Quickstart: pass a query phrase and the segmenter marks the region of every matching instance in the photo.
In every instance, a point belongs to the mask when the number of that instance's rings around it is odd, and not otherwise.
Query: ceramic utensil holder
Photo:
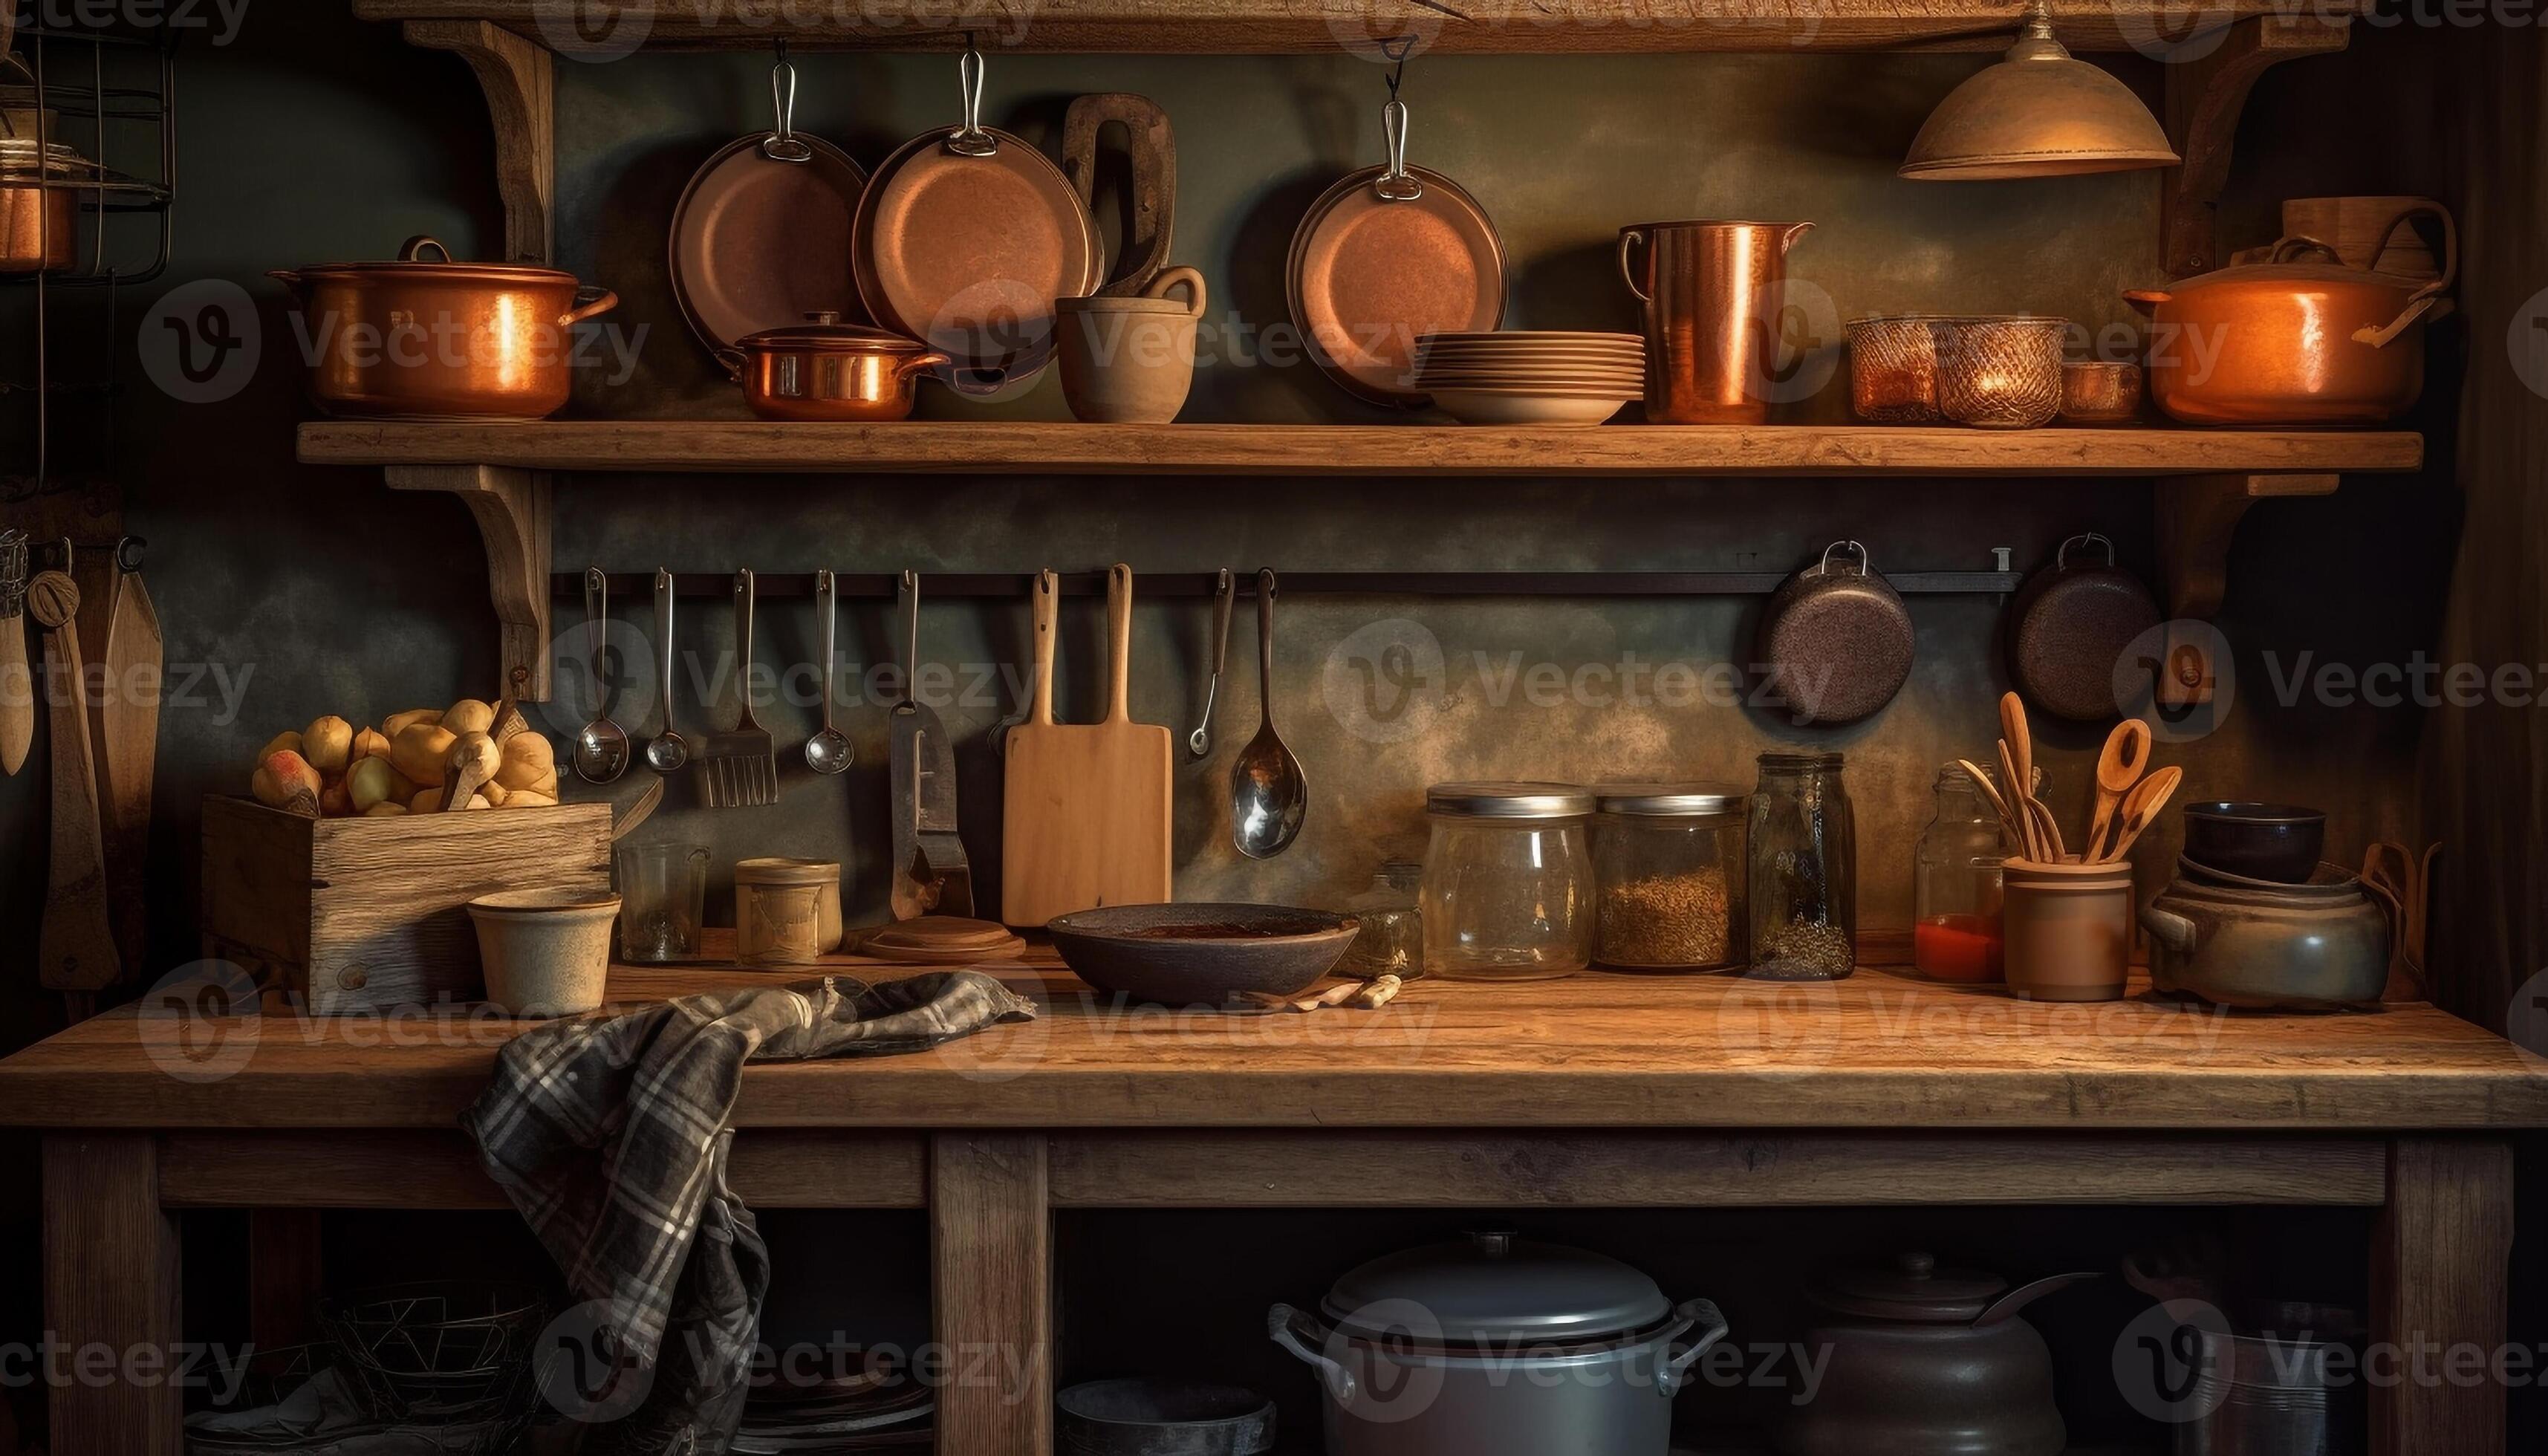
[[[1206,286],[1198,270],[1180,266],[1163,271],[1141,298],[1072,298],[1058,302],[1058,356],[1065,398],[1076,419],[1089,423],[1166,423],[1174,421],[1190,391],[1196,355],[1198,324],[1207,308]],[[1181,286],[1188,292],[1185,303],[1167,296]]]
[[[2117,1000],[2124,995],[2129,975],[2134,883],[2129,864],[2042,863],[2014,857],[2003,863],[2003,921],[2005,979],[2011,995],[2025,1000],[2078,1002]]]

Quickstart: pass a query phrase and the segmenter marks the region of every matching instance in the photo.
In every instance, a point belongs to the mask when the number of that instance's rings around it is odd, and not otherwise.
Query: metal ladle
[[[1306,814],[1307,790],[1305,771],[1280,738],[1272,713],[1274,644],[1273,617],[1276,578],[1272,569],[1259,570],[1256,588],[1260,658],[1261,728],[1240,753],[1232,773],[1233,839],[1239,852],[1252,859],[1269,859],[1287,849],[1299,834]]]
[[[804,744],[804,757],[812,771],[826,774],[842,773],[852,766],[855,750],[845,734],[838,730],[834,721],[836,655],[836,577],[831,570],[821,570],[816,573],[816,591],[820,645],[823,658],[823,727]]]
[[[613,781],[625,771],[631,754],[628,735],[607,716],[607,685],[603,678],[607,618],[607,575],[598,567],[589,567],[585,580],[590,653],[589,674],[594,688],[594,717],[577,735],[572,760],[579,776],[593,784]]]
[[[656,626],[659,653],[662,731],[646,745],[647,762],[659,773],[668,774],[681,770],[688,760],[688,747],[674,728],[672,712],[674,644],[674,578],[668,569],[658,569],[655,585]]]

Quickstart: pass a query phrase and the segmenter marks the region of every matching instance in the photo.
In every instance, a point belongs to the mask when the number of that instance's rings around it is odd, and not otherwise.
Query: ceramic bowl
[[[1501,425],[1597,426],[1618,412],[1631,397],[1600,395],[1586,397],[1477,389],[1441,389],[1431,392],[1436,405],[1464,425]]]
[[[1338,962],[1360,926],[1357,918],[1320,911],[1236,903],[1178,903],[1108,907],[1056,917],[1047,927],[1065,963],[1091,986],[1144,1003],[1175,1006],[1220,1005],[1241,991],[1291,997],[1317,983]]]
[[[2245,801],[2216,801],[2188,804],[2183,812],[2185,831],[2183,854],[2198,864],[2229,873],[2288,884],[2307,882],[2318,868],[2324,843],[2324,812],[2298,806]]]

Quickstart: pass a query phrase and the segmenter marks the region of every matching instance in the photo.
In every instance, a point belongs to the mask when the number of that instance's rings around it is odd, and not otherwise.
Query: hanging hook
[[[143,564],[143,553],[147,546],[146,538],[138,535],[128,534],[119,538],[114,549],[114,561],[119,572],[126,575],[136,574]]]
[[[963,156],[986,157],[995,154],[998,142],[981,125],[982,94],[985,76],[985,61],[974,43],[973,35],[968,32],[964,50],[959,60],[959,82],[962,93],[962,124],[945,142],[950,151]]]
[[[794,136],[793,119],[796,91],[796,74],[788,58],[786,41],[782,38],[776,42],[772,83],[775,129],[761,142],[760,151],[769,159],[790,163],[804,163],[813,157],[812,147]]]

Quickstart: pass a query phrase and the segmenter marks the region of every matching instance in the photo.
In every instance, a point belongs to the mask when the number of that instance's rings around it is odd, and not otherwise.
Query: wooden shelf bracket
[[[484,539],[492,599],[500,628],[501,680],[517,701],[547,701],[551,694],[550,645],[551,481],[546,473],[484,465],[470,466],[389,467],[384,474],[394,490],[446,492],[459,497],[468,506]]]
[[[2182,277],[2210,271],[2226,261],[2217,239],[2218,204],[2228,180],[2237,122],[2256,79],[2272,66],[2288,59],[2342,50],[2349,40],[2350,16],[2303,13],[2290,16],[2255,16],[2181,44],[2167,68],[2165,90],[2167,133],[2183,162],[2172,171],[2162,195],[2163,255],[2169,276]]]
[[[554,111],[554,56],[548,49],[489,20],[426,19],[407,21],[403,35],[411,46],[455,52],[469,64],[485,95],[494,129],[497,178],[505,217],[505,260],[522,263],[547,263],[553,256],[555,177]]]
[[[2165,609],[2172,624],[2207,620],[2217,612],[2226,596],[2229,552],[2238,523],[2256,500],[2271,498],[2326,496],[2338,489],[2339,477],[2333,474],[2225,474],[2164,478],[2154,483],[2156,539],[2160,559]],[[2186,707],[2211,701],[2216,674],[2205,636],[2173,627],[2157,689],[2160,704]]]

